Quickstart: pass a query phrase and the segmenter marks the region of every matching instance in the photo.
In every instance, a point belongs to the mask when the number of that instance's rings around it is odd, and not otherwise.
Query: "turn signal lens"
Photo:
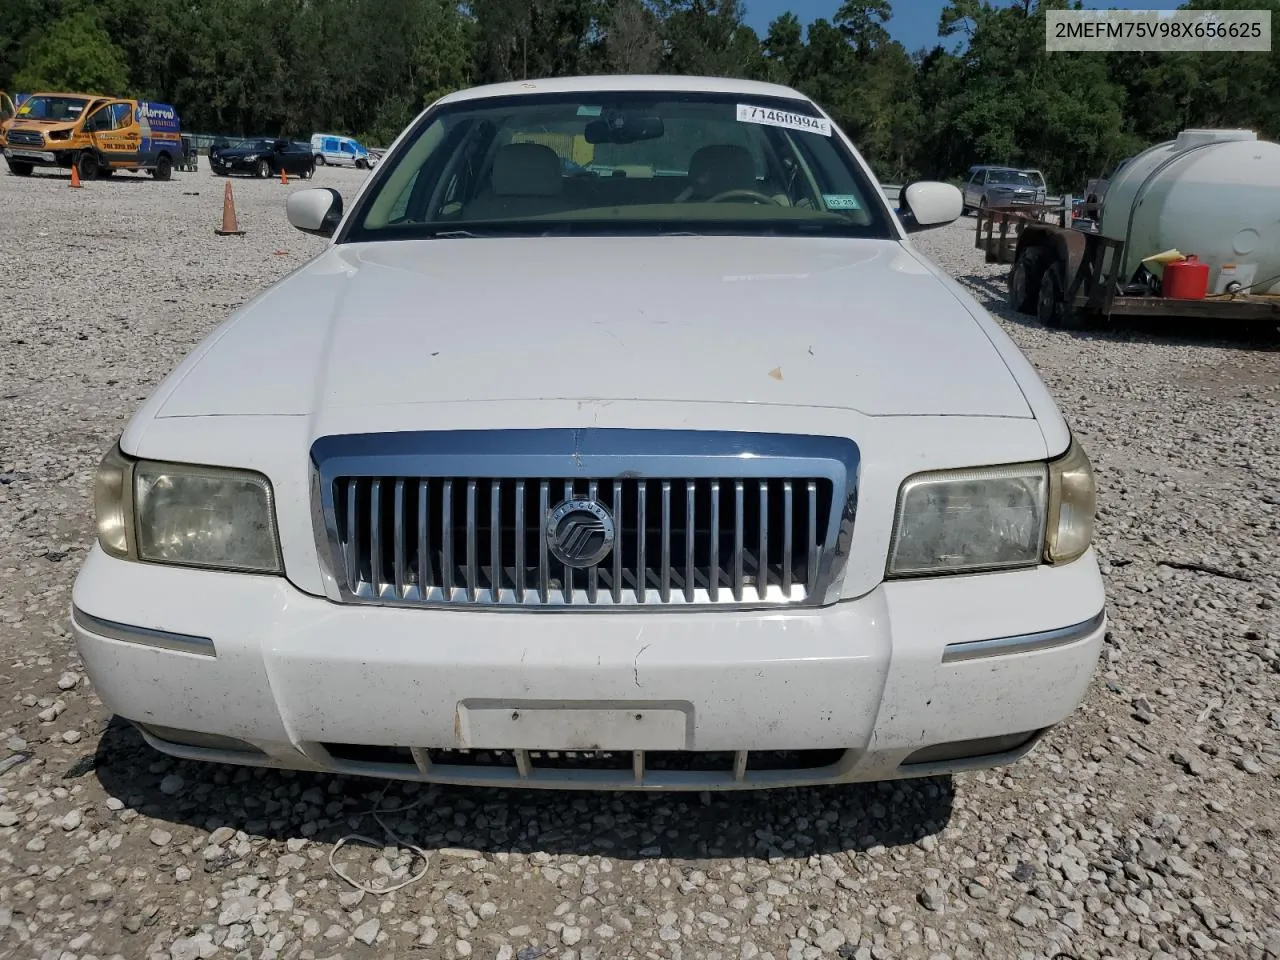
[[[1074,436],[1065,455],[1049,464],[1049,504],[1045,549],[1046,561],[1055,564],[1067,563],[1080,557],[1089,549],[1093,537],[1097,502],[1095,477],[1090,461]]]
[[[129,475],[131,463],[121,452],[117,443],[109,450],[100,463],[95,479],[94,494],[95,519],[98,541],[104,551],[111,555],[122,558],[129,556],[129,512],[126,508],[126,499],[130,492]]]

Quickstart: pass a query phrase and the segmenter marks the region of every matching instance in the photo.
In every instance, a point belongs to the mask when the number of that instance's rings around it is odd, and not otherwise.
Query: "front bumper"
[[[89,675],[108,710],[141,725],[147,741],[169,753],[190,758],[452,783],[626,789],[716,789],[859,781],[941,773],[1008,762],[1030,749],[1043,731],[1069,716],[1085,695],[1105,634],[1103,586],[1093,554],[1061,568],[886,583],[858,599],[815,610],[572,614],[503,611],[390,609],[340,605],[302,593],[282,578],[195,571],[110,559],[95,545],[73,589],[73,629]]]
[[[67,166],[71,163],[69,157],[64,158],[62,152],[32,147],[12,147],[6,146],[3,151],[6,160],[30,163],[43,166]]]
[[[245,174],[256,172],[257,161],[250,162],[238,159],[228,161],[217,158],[210,158],[209,163],[211,169],[219,173],[232,174],[238,173]]]
[[[1028,206],[1041,205],[1046,202],[1044,198],[1033,194],[1020,194],[1016,195],[996,194],[991,199],[992,205],[997,207],[1006,206]]]

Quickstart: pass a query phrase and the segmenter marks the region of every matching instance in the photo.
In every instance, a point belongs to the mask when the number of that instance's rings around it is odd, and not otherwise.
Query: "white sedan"
[[[910,232],[957,219],[962,196],[942,183],[908,184],[897,217],[855,147],[818,106],[790,88],[752,82],[680,77],[593,77],[504,84],[460,91],[435,102],[403,132],[349,205],[327,188],[293,192],[286,207],[295,227],[331,238],[324,252],[227,319],[145,401],[101,465],[96,488],[97,541],[75,584],[72,615],[78,646],[101,700],[162,752],[193,759],[463,784],[622,789],[732,789],[887,779],[1009,764],[1079,706],[1094,670],[1106,626],[1103,585],[1091,546],[1096,496],[1091,464],[1030,364],[979,304],[911,245]]]

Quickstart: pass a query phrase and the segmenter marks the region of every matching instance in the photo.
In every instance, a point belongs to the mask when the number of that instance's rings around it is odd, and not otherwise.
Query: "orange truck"
[[[158,180],[167,180],[184,155],[178,114],[171,105],[77,93],[34,93],[20,102],[11,120],[4,121],[3,152],[10,171],[17,176],[29,176],[37,166],[77,170],[82,181],[120,171],[147,171]]]

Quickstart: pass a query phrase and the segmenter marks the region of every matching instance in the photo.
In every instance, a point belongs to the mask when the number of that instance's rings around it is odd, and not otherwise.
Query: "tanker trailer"
[[[1009,279],[1009,303],[1020,312],[1034,313],[1048,326],[1078,326],[1115,316],[1160,316],[1280,323],[1280,144],[1262,140],[1249,130],[1185,130],[1174,140],[1151,147],[1132,158],[1108,185],[1097,231],[1030,223],[1019,236]],[[1175,250],[1207,272],[1207,279],[1188,295],[1182,283],[1163,290],[1157,273],[1144,267],[1144,261]]]

